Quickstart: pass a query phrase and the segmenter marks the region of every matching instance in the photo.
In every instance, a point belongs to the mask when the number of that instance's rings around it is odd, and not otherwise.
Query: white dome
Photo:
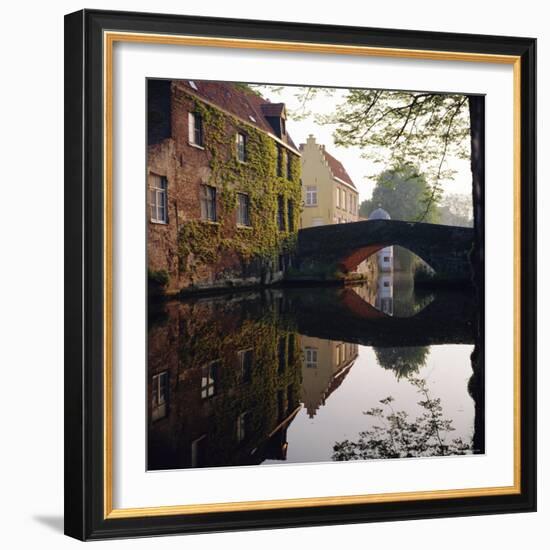
[[[379,208],[375,209],[368,217],[369,220],[389,220],[392,218],[391,217],[388,212],[383,209],[379,207]]]

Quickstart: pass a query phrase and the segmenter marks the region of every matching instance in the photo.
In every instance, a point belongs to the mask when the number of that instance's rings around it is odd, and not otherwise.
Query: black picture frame
[[[84,10],[65,16],[65,533],[81,540],[319,525],[536,511],[536,123],[536,39],[305,24],[143,13]],[[354,504],[138,517],[105,518],[104,451],[104,269],[104,202],[103,180],[104,158],[103,85],[104,81],[103,34],[105,30],[115,31],[347,45],[410,50],[508,55],[519,57],[521,69],[520,246],[520,357],[521,489],[517,494]]]

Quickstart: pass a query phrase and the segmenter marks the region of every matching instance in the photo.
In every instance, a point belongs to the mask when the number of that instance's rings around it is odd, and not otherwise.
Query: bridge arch
[[[394,220],[368,220],[359,222],[313,227],[300,230],[298,234],[298,243],[296,257],[299,271],[324,273],[326,278],[330,278],[330,272],[335,273],[339,270],[352,271],[365,259],[380,250],[389,246],[400,246],[409,250],[422,259],[437,272],[439,277],[452,281],[467,281],[471,279],[470,254],[473,247],[474,232],[472,228],[467,228],[424,223],[398,221]]]

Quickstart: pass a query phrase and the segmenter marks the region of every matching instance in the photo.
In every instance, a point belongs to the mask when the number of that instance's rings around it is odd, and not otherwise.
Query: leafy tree
[[[411,421],[405,411],[395,411],[392,405],[394,398],[390,396],[380,401],[384,408],[376,407],[364,413],[380,421],[369,430],[360,432],[358,441],[345,440],[334,444],[332,459],[336,461],[346,461],[364,459],[375,459],[459,455],[467,454],[472,451],[472,443],[464,441],[460,438],[449,439],[449,434],[453,431],[452,420],[444,418],[440,398],[431,398],[425,380],[411,377],[409,380],[423,397],[418,403],[424,411],[422,415]]]
[[[376,208],[380,207],[386,210],[394,220],[415,221],[422,217],[424,221],[435,222],[437,216],[436,203],[440,194],[432,200],[426,211],[426,202],[432,193],[425,176],[418,171],[412,164],[401,164],[384,171],[378,177],[371,199],[362,202],[360,206],[360,215],[366,218]]]
[[[338,102],[332,115],[316,115],[316,122],[335,125],[334,138],[337,145],[358,147],[363,150],[363,156],[390,165],[412,162],[421,167],[427,178],[431,192],[424,199],[425,209],[418,221],[423,221],[441,192],[441,184],[443,180],[452,178],[453,174],[448,165],[448,157],[470,158],[472,170],[474,221],[481,215],[482,188],[484,175],[483,149],[484,127],[484,98],[480,96],[470,96],[458,94],[358,89],[349,89],[342,101]],[[299,120],[312,115],[307,104],[320,94],[334,96],[335,89],[310,87],[297,87],[294,92],[300,106],[289,113],[292,118]],[[283,87],[269,87],[275,93]]]
[[[397,379],[408,378],[418,371],[424,365],[429,354],[429,347],[425,346],[403,347],[375,348],[374,350],[378,364],[384,368],[393,371]]]
[[[448,166],[447,162],[450,155],[462,158],[470,158],[470,121],[468,115],[468,97],[464,95],[378,90],[350,89],[344,102],[338,104],[333,114],[319,118],[323,122],[336,125],[334,140],[337,145],[362,148],[364,156],[381,162],[400,165],[409,161],[421,165],[430,182],[430,191],[422,200],[423,209],[419,214],[416,221],[424,221],[439,198],[442,180],[452,178],[454,173]]]

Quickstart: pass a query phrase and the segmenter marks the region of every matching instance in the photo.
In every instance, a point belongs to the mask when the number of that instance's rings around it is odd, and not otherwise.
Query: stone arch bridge
[[[346,274],[355,270],[360,263],[371,255],[388,246],[400,246],[408,249],[421,258],[436,271],[438,279],[450,282],[459,282],[471,280],[470,256],[474,240],[474,230],[470,228],[425,223],[390,220],[368,220],[353,223],[328,225],[308,228],[299,230],[295,262],[297,278],[306,279],[328,279],[336,278],[338,273]]]

